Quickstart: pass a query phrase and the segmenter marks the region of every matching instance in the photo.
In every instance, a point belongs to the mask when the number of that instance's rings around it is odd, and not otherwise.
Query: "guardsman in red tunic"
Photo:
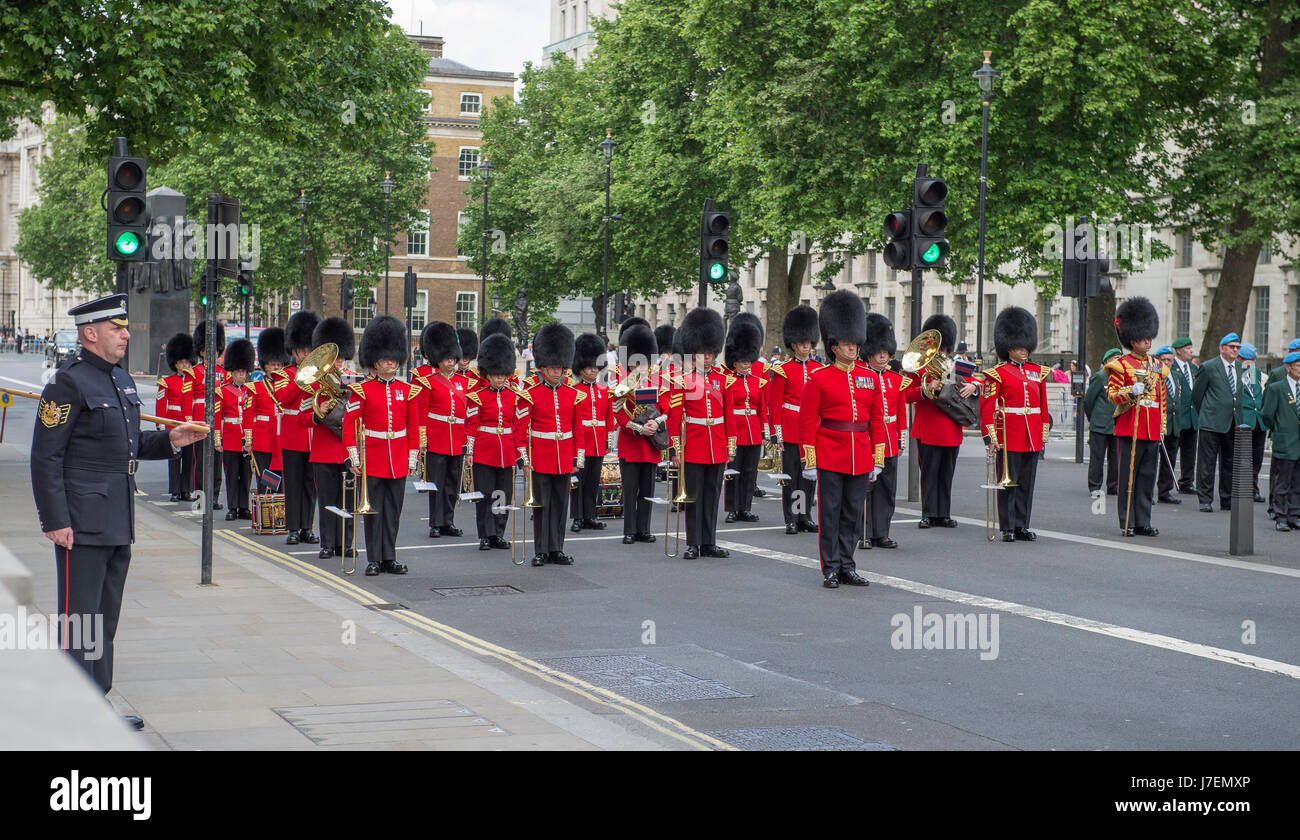
[[[1108,376],[1106,392],[1108,400],[1117,407],[1114,433],[1118,446],[1118,492],[1117,507],[1121,531],[1124,536],[1157,536],[1158,530],[1150,526],[1155,481],[1159,467],[1160,449],[1166,429],[1167,391],[1165,382],[1170,370],[1148,355],[1159,327],[1158,312],[1147,298],[1135,297],[1121,303],[1116,311],[1115,326],[1121,346],[1130,349],[1128,354],[1111,360],[1105,365]]]
[[[553,323],[540,328],[533,341],[534,357],[542,380],[525,388],[528,398],[519,408],[515,425],[515,445],[520,458],[533,472],[533,491],[542,508],[534,511],[534,528],[537,553],[530,562],[536,567],[549,563],[572,566],[573,558],[563,552],[564,528],[571,476],[585,465],[584,452],[580,447],[574,432],[580,425],[583,393],[565,382],[564,369],[573,361],[575,342],[572,332],[561,324]]]
[[[716,545],[716,522],[726,462],[735,457],[734,444],[735,435],[734,418],[725,412],[724,396],[731,377],[713,362],[724,346],[724,329],[721,317],[715,310],[697,308],[688,313],[678,331],[683,357],[684,371],[671,381],[669,393],[669,429],[673,444],[672,464],[679,469],[686,495],[693,500],[684,505],[688,546],[683,559],[694,559],[700,556],[727,557],[730,552]]]
[[[254,347],[249,339],[240,339],[231,343],[224,354],[228,380],[219,391],[220,422],[216,430],[220,441],[227,493],[227,520],[251,519],[250,494],[250,469],[248,458],[251,454],[253,386],[247,381],[254,365]]]
[[[738,473],[724,480],[724,504],[727,509],[726,522],[757,522],[760,518],[751,510],[757,481],[758,464],[764,442],[770,434],[767,394],[768,382],[756,364],[762,346],[763,334],[762,326],[757,317],[748,313],[739,313],[731,320],[725,346],[725,365],[733,375],[724,395],[724,412],[733,418],[735,459],[732,467]]]
[[[333,556],[355,557],[353,545],[354,519],[342,518],[326,508],[333,507],[343,510],[343,481],[348,472],[347,465],[348,456],[341,433],[337,433],[328,425],[318,421],[314,408],[318,404],[327,417],[333,409],[329,401],[334,399],[342,400],[346,409],[347,393],[336,398],[323,393],[322,383],[317,381],[308,405],[298,416],[299,423],[312,426],[311,449],[309,457],[316,488],[321,531],[319,559],[327,559]],[[331,342],[338,348],[336,363],[342,382],[344,363],[353,359],[356,343],[355,334],[351,324],[341,318],[331,317],[319,322],[313,331],[312,350]]]
[[[932,401],[945,383],[923,370],[919,383],[919,398],[915,399],[915,410],[910,435],[915,444],[918,459],[922,501],[922,513],[918,528],[956,527],[957,523],[951,516],[952,483],[958,455],[963,439],[963,428]],[[955,321],[947,315],[937,314],[929,317],[923,324],[923,331],[934,330],[940,333],[940,352],[943,357],[950,357],[956,343],[957,330]],[[980,390],[978,384],[967,381],[962,384],[960,395],[966,398]]]
[[[572,531],[578,534],[583,528],[601,530],[606,529],[606,524],[597,520],[597,505],[600,493],[601,472],[611,433],[616,429],[608,387],[597,380],[607,364],[605,342],[593,333],[584,333],[576,338],[572,369],[575,375],[571,385],[585,396],[581,403],[577,446],[585,454],[585,466],[577,473],[578,483],[573,489],[571,501]]]
[[[419,453],[419,431],[422,427],[420,387],[397,378],[398,369],[408,358],[408,332],[403,322],[385,314],[371,320],[362,335],[358,355],[359,365],[371,373],[361,382],[349,385],[348,405],[343,424],[344,444],[348,453],[350,473],[360,482],[362,456],[365,464],[367,503],[373,512],[362,516],[368,563],[364,574],[371,577],[382,573],[407,574],[407,566],[397,562],[395,551],[407,475],[415,469]]]
[[[908,423],[906,406],[919,398],[919,380],[890,368],[889,363],[897,348],[894,327],[888,319],[876,313],[866,315],[866,342],[862,345],[860,367],[874,382],[873,388],[881,406],[885,431],[883,470],[876,480],[870,483],[864,508],[866,526],[857,548],[868,549],[873,547],[894,549],[899,543],[888,535],[895,508],[898,460],[903,450]]]
[[[636,325],[620,332],[620,342],[628,371],[625,376],[626,394],[613,405],[613,415],[618,428],[617,447],[622,485],[624,544],[655,542],[656,538],[651,531],[655,474],[664,452],[654,444],[655,432],[663,431],[661,438],[667,437],[668,389],[659,387],[657,335],[663,327],[653,332],[646,326]]]
[[[463,531],[454,525],[455,508],[460,493],[466,437],[465,427],[468,405],[463,382],[455,377],[461,352],[456,330],[449,324],[436,321],[427,325],[421,335],[422,353],[432,369],[430,373],[417,375],[414,380],[423,387],[421,398],[425,411],[426,479],[436,485],[437,490],[429,494],[429,537],[461,536]]]
[[[818,313],[809,306],[799,306],[787,312],[782,325],[782,340],[794,357],[784,363],[772,366],[768,398],[770,426],[783,456],[783,472],[791,477],[782,490],[782,502],[786,533],[817,532],[818,526],[809,516],[817,484],[802,477],[800,463],[800,443],[808,443],[800,438],[799,422],[802,394],[812,374],[823,365],[810,357],[818,338]]]
[[[514,427],[526,397],[508,381],[515,372],[516,357],[513,345],[508,336],[493,334],[484,339],[478,349],[477,360],[482,385],[468,394],[469,405],[467,421],[467,457],[471,458],[475,490],[483,496],[477,502],[476,521],[480,550],[509,549],[512,545],[503,537],[510,514],[491,510],[513,505],[514,469],[517,458]]]
[[[868,582],[856,573],[853,551],[862,534],[862,512],[869,485],[884,471],[885,442],[884,414],[875,379],[856,363],[860,348],[866,339],[866,313],[861,299],[846,289],[829,293],[821,305],[819,320],[822,343],[834,363],[814,371],[803,393],[798,424],[804,459],[803,469],[815,473],[818,485],[819,555],[825,588],[837,588],[840,584],[867,586]]]
[[[275,463],[280,448],[277,441],[280,418],[280,407],[276,398],[277,387],[285,383],[284,368],[288,361],[284,330],[278,327],[264,329],[258,336],[257,347],[258,362],[265,374],[254,385],[251,432],[251,448],[256,466],[259,493],[271,492],[271,487],[264,482],[263,475],[268,469],[279,473],[283,468],[281,463]]]
[[[194,382],[190,373],[194,359],[194,348],[192,336],[186,333],[177,333],[166,343],[166,361],[173,371],[172,375],[158,380],[157,402],[155,412],[158,417],[177,420],[191,420]],[[169,487],[170,501],[192,501],[193,473],[197,444],[191,444],[182,448],[181,457],[168,462]]]
[[[984,372],[984,386],[981,398],[981,423],[986,443],[996,462],[999,482],[1002,478],[1003,461],[1007,461],[1014,486],[997,492],[997,504],[1002,540],[1006,542],[1036,540],[1036,534],[1029,529],[1037,465],[1046,441],[1051,420],[1048,411],[1046,383],[1049,373],[1048,369],[1027,360],[1037,345],[1037,326],[1034,317],[1025,309],[1015,306],[1004,309],[997,317],[994,327],[995,350],[1002,363]],[[995,411],[1001,411],[1003,429],[996,428]],[[1006,456],[999,450],[1006,447]]]
[[[282,459],[286,525],[288,530],[286,544],[319,543],[311,528],[315,515],[317,491],[310,459],[312,435],[316,433],[311,420],[313,394],[298,387],[295,380],[298,366],[311,350],[314,331],[321,321],[315,312],[301,311],[289,317],[285,330],[286,343],[293,362],[284,369],[284,377],[276,386],[275,397],[280,409],[278,440]],[[322,529],[327,524],[322,519]]]
[[[206,392],[205,388],[207,321],[201,319],[196,326],[193,335],[195,352],[200,361],[190,370],[193,381],[192,421],[206,424]],[[215,346],[218,360],[214,375],[214,385],[213,428],[219,430],[220,392],[228,376],[219,361],[226,347],[224,324],[217,320]],[[214,450],[213,457],[214,470],[212,510],[221,510],[224,506],[219,502],[222,484],[221,454]],[[202,490],[204,482],[204,444],[200,443],[195,449],[194,484],[190,491]],[[215,446],[216,438],[215,434],[212,439]]]

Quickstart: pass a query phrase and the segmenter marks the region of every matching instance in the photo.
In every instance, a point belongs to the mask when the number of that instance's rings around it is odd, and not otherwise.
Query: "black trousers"
[[[1117,485],[1118,467],[1117,463],[1118,451],[1115,435],[1097,432],[1089,432],[1089,443],[1088,486],[1090,493],[1102,489],[1102,477],[1104,471],[1105,479],[1105,490],[1107,494],[1117,494]]]
[[[454,526],[455,507],[459,497],[464,455],[449,455],[427,452],[426,471],[427,480],[435,483],[438,489],[428,494],[429,516],[430,527]]]
[[[746,513],[751,512],[754,490],[757,484],[757,468],[762,449],[762,444],[754,445],[737,446],[733,467],[740,473],[724,481],[724,502],[727,512]]]
[[[1268,433],[1266,429],[1257,427],[1252,430],[1252,453],[1253,487],[1254,492],[1257,496],[1262,495],[1260,491],[1259,478],[1264,457],[1265,445]]]
[[[352,546],[355,518],[345,519],[325,509],[330,505],[345,510],[350,509],[354,504],[354,500],[350,497],[344,507],[342,484],[345,475],[350,476],[346,462],[336,464],[328,463],[311,463],[317,491],[320,523],[320,548],[347,548]]]
[[[1195,491],[1195,471],[1197,451],[1197,429],[1187,429],[1177,434],[1178,442],[1179,475],[1178,486],[1180,490],[1191,492]],[[1174,457],[1174,450],[1170,447],[1170,457]]]
[[[1005,454],[1010,471],[1011,479],[1018,485],[997,492],[997,502],[1000,530],[1007,532],[1019,528],[1028,529],[1031,518],[1034,488],[1040,452],[1018,452],[1012,451]],[[1004,454],[1000,449],[996,456],[998,481],[1002,479],[1002,473]]]
[[[272,492],[271,488],[266,484],[262,476],[269,469],[272,458],[272,453],[268,452],[253,451],[253,457],[258,469],[258,474],[256,478],[257,493],[267,493]],[[282,480],[279,492],[283,492],[284,486]]]
[[[1271,460],[1271,499],[1274,519],[1295,521],[1300,520],[1300,459],[1279,459],[1275,454]]]
[[[191,493],[194,486],[193,476],[195,455],[197,444],[192,444],[182,447],[180,457],[168,460],[169,494],[180,495]]]
[[[684,505],[683,515],[686,521],[687,543],[693,546],[716,545],[716,525],[725,464],[704,464],[686,463],[683,470],[686,494],[695,500]]]
[[[922,501],[922,518],[949,518],[951,511],[951,495],[953,478],[960,446],[944,446],[916,442],[918,456],[920,460],[919,467]]]
[[[565,534],[565,525],[570,486],[570,473],[552,474],[534,471],[533,476],[533,486],[535,498],[542,504],[541,508],[533,510],[534,539],[537,554],[562,553]]]
[[[586,519],[595,520],[597,516],[596,508],[600,493],[600,481],[603,456],[586,456],[583,469],[576,473],[580,483],[572,488],[570,501],[571,515],[573,519]]]
[[[890,524],[895,511],[895,499],[896,495],[898,456],[885,457],[882,471],[875,481],[868,484],[864,507],[867,519],[866,536],[872,539],[882,539],[889,536]]]
[[[368,503],[374,512],[362,517],[368,562],[386,566],[396,562],[395,546],[405,492],[406,478],[386,478],[367,476],[366,484],[368,495]]]
[[[654,495],[654,482],[657,465],[651,462],[637,462],[620,460],[620,466],[622,489],[624,536],[650,533],[652,513],[654,506],[648,499]]]
[[[1128,476],[1130,468],[1129,462],[1134,442],[1131,437],[1118,435],[1120,472],[1120,481],[1117,502],[1118,517],[1121,528],[1151,527],[1151,513],[1153,497],[1153,489],[1158,469],[1156,458],[1160,457],[1158,441],[1137,440],[1133,466],[1133,495],[1131,507],[1128,498]]]
[[[1177,466],[1176,460],[1179,455],[1178,445],[1180,441],[1178,433],[1164,436],[1163,441],[1164,453],[1157,446],[1157,494],[1162,497],[1172,493],[1175,489],[1175,479],[1174,470]],[[1165,457],[1164,452],[1168,452],[1168,458]]]
[[[249,492],[251,477],[251,471],[247,458],[241,449],[234,451],[223,451],[222,458],[225,474],[227,507],[232,510],[242,510],[251,507]]]
[[[60,616],[75,616],[65,624],[61,621],[59,632],[60,645],[106,694],[111,689],[113,673],[113,643],[119,619],[125,581],[131,557],[130,546],[95,546],[78,544],[75,536],[71,551],[55,546],[58,587],[57,597]],[[97,626],[102,615],[102,629]]]
[[[196,492],[204,488],[204,455],[202,447],[203,441],[195,444],[195,454],[193,470],[193,481],[191,492]],[[222,454],[214,449],[212,454],[214,470],[213,479],[213,501],[219,500],[222,487]]]
[[[1231,486],[1233,445],[1233,436],[1231,432],[1217,433],[1201,429],[1198,436],[1197,462],[1196,469],[1197,479],[1196,490],[1200,504],[1211,504],[1213,499],[1216,463],[1219,469],[1218,490],[1221,506],[1226,506],[1230,504],[1232,490]]]
[[[800,446],[790,443],[784,443],[782,450],[782,471],[791,477],[782,490],[782,505],[784,521],[787,525],[798,523],[812,524],[811,512],[817,490],[817,481],[803,478],[800,457]]]
[[[826,575],[856,570],[853,553],[863,533],[861,514],[868,490],[868,474],[852,475],[819,468],[817,489],[819,501],[818,520],[819,529],[818,538],[821,572]]]
[[[285,496],[286,526],[291,533],[301,530],[310,530],[314,519],[317,500],[318,482],[314,480],[315,466],[309,463],[309,453],[286,449],[282,451],[282,488]],[[321,522],[322,530],[326,527],[327,521],[322,515]],[[338,518],[330,514],[330,521]]]
[[[476,490],[483,494],[484,498],[476,501],[476,522],[479,540],[504,536],[508,522],[509,513],[492,513],[491,508],[495,506],[510,506],[513,502],[513,467],[497,467],[475,463],[472,467]]]

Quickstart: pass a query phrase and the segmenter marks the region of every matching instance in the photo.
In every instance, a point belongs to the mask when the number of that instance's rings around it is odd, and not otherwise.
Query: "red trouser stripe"
[[[65,604],[63,612],[66,617],[70,604],[70,551],[65,547]],[[67,641],[66,622],[65,624],[62,636],[62,649],[67,651]]]

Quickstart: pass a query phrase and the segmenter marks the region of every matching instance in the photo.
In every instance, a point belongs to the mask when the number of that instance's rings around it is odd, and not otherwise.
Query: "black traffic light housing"
[[[253,290],[253,271],[251,261],[245,260],[241,260],[237,277],[238,285],[238,291],[241,298],[246,299],[252,298]]]
[[[116,137],[113,143],[113,154],[108,157],[106,202],[107,220],[107,251],[109,259],[116,262],[138,262],[147,260],[149,250],[147,200],[147,162],[145,158],[127,156],[126,138]]]
[[[708,285],[720,283],[727,277],[729,248],[730,214],[712,209],[712,199],[708,199],[702,214],[700,255],[701,261],[701,280],[703,284]]]
[[[1079,254],[1085,254],[1088,247],[1088,225],[1082,224],[1064,231],[1061,292],[1061,297],[1079,297],[1082,292],[1086,268],[1086,259],[1080,257]]]
[[[613,296],[613,314],[612,321],[616,324],[621,324],[628,319],[626,293],[622,291],[616,291]]]
[[[220,284],[219,275],[215,276],[206,267],[201,277],[200,288],[200,305],[206,308],[209,304],[218,300],[220,292]]]
[[[911,241],[910,245],[911,267],[923,269],[944,267],[949,249],[945,231],[947,222],[945,207],[948,190],[944,179],[918,173],[913,185],[913,205],[910,218]]]
[[[354,308],[355,300],[354,280],[344,273],[341,278],[340,289],[340,309],[345,314]]]
[[[410,309],[415,308],[417,304],[417,276],[412,266],[409,266],[404,274],[404,307]]]
[[[888,267],[897,270],[911,270],[911,210],[893,211],[885,217],[884,231],[888,240],[882,255],[883,260]]]

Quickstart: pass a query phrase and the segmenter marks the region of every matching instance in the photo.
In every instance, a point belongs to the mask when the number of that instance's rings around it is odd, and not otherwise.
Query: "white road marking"
[[[39,390],[43,390],[44,386],[39,384],[33,383],[4,376],[0,376],[0,379],[22,386]]]

